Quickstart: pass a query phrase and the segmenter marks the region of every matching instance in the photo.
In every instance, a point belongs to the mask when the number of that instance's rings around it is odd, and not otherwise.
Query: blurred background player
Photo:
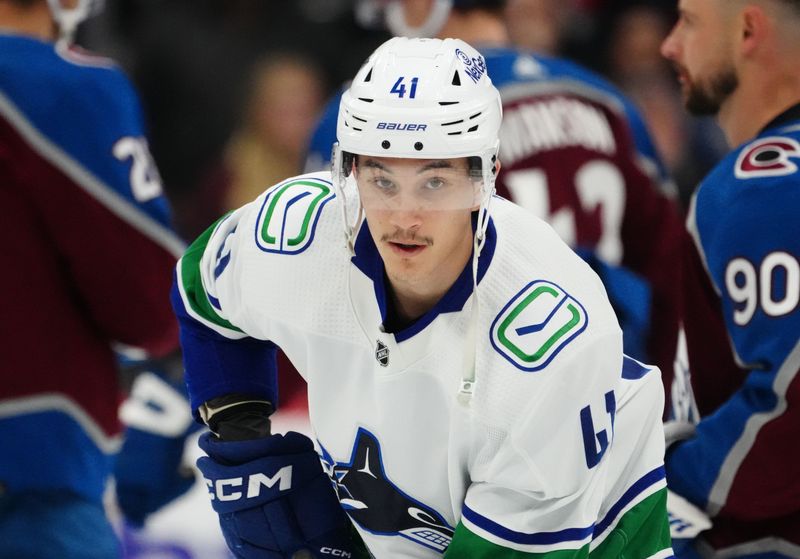
[[[76,27],[95,8],[87,1],[0,0],[0,233],[7,242],[0,308],[3,358],[0,373],[0,556],[12,558],[117,558],[118,545],[102,504],[105,485],[122,440],[118,409],[122,394],[114,343],[134,347],[139,367],[167,372],[178,348],[177,325],[167,300],[175,261],[184,246],[170,228],[168,207],[146,141],[137,96],[123,74],[107,59],[96,57],[69,46]],[[131,428],[116,476],[119,505],[134,524],[191,485],[192,478],[178,472],[185,434],[190,421],[179,383],[173,387],[161,376],[149,373],[143,385],[137,380],[123,415],[139,428]],[[160,412],[146,411],[159,401]]]
[[[327,95],[327,90],[320,70],[309,57],[292,50],[267,53],[253,65],[248,74],[245,102],[241,106],[239,118],[219,160],[208,170],[205,177],[191,195],[176,199],[175,210],[180,219],[180,231],[188,238],[194,238],[200,234],[223,213],[236,208],[258,195],[266,185],[296,173],[302,168],[309,136],[318,118]]]
[[[678,556],[775,558],[800,557],[800,446],[800,310],[800,173],[800,32],[800,3],[796,0],[680,0],[678,20],[661,50],[677,69],[687,110],[695,114],[714,114],[733,149],[699,185],[687,219],[691,235],[686,248],[682,349],[673,390],[673,417],[685,426],[697,423],[695,431],[684,430],[688,438],[672,445],[667,453],[666,465],[669,487],[711,515],[714,526]]]
[[[500,154],[504,164],[497,178],[497,192],[549,222],[566,242],[581,253],[594,266],[603,279],[623,327],[627,353],[660,366],[667,383],[671,375],[677,320],[680,233],[684,226],[673,197],[673,187],[642,120],[633,104],[604,79],[570,62],[511,48],[501,0],[391,0],[383,2],[363,2],[373,7],[372,17],[380,17],[395,35],[457,37],[479,46],[504,104]],[[330,102],[310,144],[306,170],[322,169],[328,164],[335,134],[338,97]]]

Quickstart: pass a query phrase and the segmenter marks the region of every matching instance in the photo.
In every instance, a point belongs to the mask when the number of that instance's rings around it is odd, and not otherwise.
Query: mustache
[[[672,61],[671,64],[672,68],[676,75],[684,75],[688,77],[688,72],[685,67],[679,63],[675,61]]]
[[[386,233],[382,235],[381,240],[383,242],[392,242],[402,244],[418,244],[422,243],[428,246],[433,246],[434,242],[432,238],[427,236],[419,235],[414,231],[408,231],[397,229],[391,233]]]

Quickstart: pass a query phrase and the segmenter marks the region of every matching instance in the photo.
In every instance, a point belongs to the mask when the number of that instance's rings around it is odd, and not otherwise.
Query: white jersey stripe
[[[766,412],[755,414],[748,419],[742,434],[733,446],[722,464],[719,475],[711,489],[709,497],[708,511],[711,516],[718,514],[727,501],[728,495],[734,479],[742,463],[750,451],[762,427],[784,413],[787,407],[786,393],[791,383],[795,378],[800,368],[800,342],[797,343],[779,369],[774,382],[773,389],[778,398],[776,406],[771,410]]]
[[[31,124],[22,112],[4,95],[0,91],[0,112],[41,156],[58,168],[76,184],[82,188],[91,196],[132,227],[177,258],[181,256],[185,249],[185,243],[172,231],[147,215],[121,196],[50,140]]]
[[[80,406],[67,396],[57,393],[44,393],[35,396],[0,400],[0,419],[11,417],[16,417],[26,414],[31,414],[55,411],[61,412],[75,420],[100,450],[106,454],[112,454],[118,452],[121,446],[122,440],[121,435],[109,437],[95,421]]]

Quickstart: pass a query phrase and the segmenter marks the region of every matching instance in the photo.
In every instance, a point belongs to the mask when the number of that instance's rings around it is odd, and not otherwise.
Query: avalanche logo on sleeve
[[[536,371],[546,367],[559,352],[585,329],[588,323],[588,318],[584,307],[575,299],[554,283],[542,280],[536,280],[527,285],[507,304],[492,323],[491,340],[493,347],[510,362],[523,371]]]
[[[744,179],[788,175],[797,171],[797,164],[790,159],[800,157],[800,144],[792,138],[784,137],[765,137],[757,140],[744,148],[738,156],[735,168],[735,176],[740,179]]]
[[[300,178],[277,185],[269,191],[259,212],[255,234],[257,246],[264,251],[285,254],[297,254],[303,252],[312,242],[319,216],[325,204],[334,197],[332,183],[318,179]]]

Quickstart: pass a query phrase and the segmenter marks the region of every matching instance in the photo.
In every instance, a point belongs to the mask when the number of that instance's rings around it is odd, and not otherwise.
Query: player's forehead
[[[678,5],[678,9],[681,14],[696,17],[720,16],[726,9],[730,9],[736,0],[679,0]],[[729,5],[723,5],[726,1]]]
[[[362,169],[374,169],[393,174],[422,174],[430,171],[441,170],[465,170],[468,166],[468,161],[466,157],[456,158],[422,159],[400,158],[369,156],[359,156],[358,161],[358,167]]]

